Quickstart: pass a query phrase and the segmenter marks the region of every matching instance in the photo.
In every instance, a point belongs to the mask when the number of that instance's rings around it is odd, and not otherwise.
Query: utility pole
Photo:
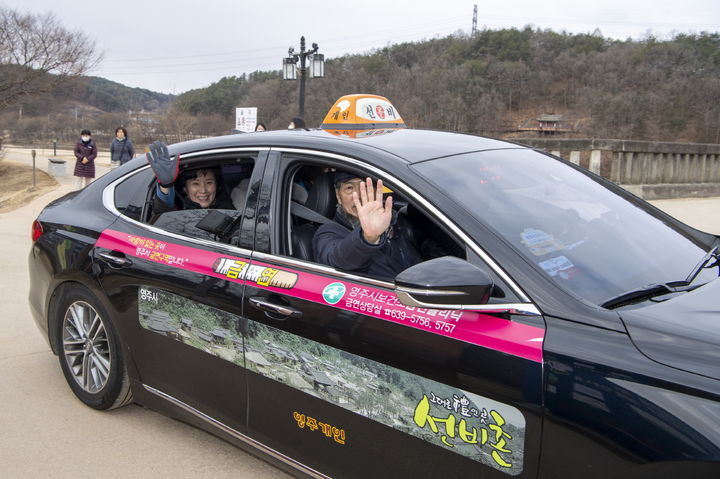
[[[475,37],[477,33],[477,4],[474,4],[472,26],[471,38]]]
[[[306,61],[307,55],[312,54],[318,50],[316,45],[313,50],[306,52],[305,45],[305,38],[303,35],[301,38],[300,51],[300,67],[299,72],[300,76],[299,99],[299,117],[304,119],[304,108],[306,73],[307,73],[306,66]]]

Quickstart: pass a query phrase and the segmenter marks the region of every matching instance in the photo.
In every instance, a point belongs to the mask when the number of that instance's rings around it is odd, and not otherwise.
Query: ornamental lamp
[[[283,59],[283,78],[286,80],[295,80],[297,77],[296,59],[291,56]]]
[[[310,74],[310,78],[320,78],[324,77],[324,54],[315,53],[310,60],[310,66],[309,64]]]

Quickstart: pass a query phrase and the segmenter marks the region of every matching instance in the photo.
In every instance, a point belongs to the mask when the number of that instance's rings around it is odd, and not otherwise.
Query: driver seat
[[[312,184],[308,192],[308,196],[304,205],[293,201],[291,212],[294,218],[291,234],[292,256],[309,261],[314,261],[314,253],[312,247],[313,236],[321,223],[332,222],[336,201],[333,174],[328,172],[321,172]],[[309,213],[304,210],[309,208],[314,215]]]

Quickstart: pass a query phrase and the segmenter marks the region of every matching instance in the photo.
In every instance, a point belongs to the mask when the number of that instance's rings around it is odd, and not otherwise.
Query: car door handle
[[[302,312],[289,306],[276,304],[263,297],[257,296],[249,298],[249,302],[255,307],[261,310],[274,315],[279,315],[283,317],[269,316],[275,319],[284,319],[288,317],[298,318],[302,316]]]
[[[115,254],[102,252],[98,254],[101,258],[115,265],[120,266],[127,266],[133,263],[130,260],[123,256],[115,256]],[[122,253],[114,252],[114,253],[123,255]]]

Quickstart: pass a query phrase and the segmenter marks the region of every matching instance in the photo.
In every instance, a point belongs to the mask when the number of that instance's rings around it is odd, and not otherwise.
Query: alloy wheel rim
[[[105,325],[101,317],[91,305],[82,301],[76,301],[69,306],[65,314],[63,322],[63,350],[66,363],[77,384],[85,391],[89,393],[96,393],[104,388],[107,383],[111,366],[111,353]]]

